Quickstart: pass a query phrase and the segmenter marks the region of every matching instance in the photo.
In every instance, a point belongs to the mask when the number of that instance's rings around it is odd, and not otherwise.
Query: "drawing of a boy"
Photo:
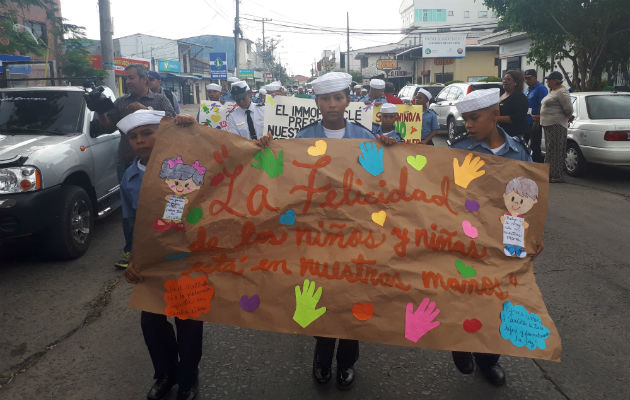
[[[527,256],[525,249],[525,231],[529,226],[522,215],[526,213],[537,203],[538,191],[538,186],[533,180],[523,177],[516,177],[507,183],[505,193],[503,196],[505,205],[508,212],[500,217],[503,228],[504,254],[507,256],[515,256],[522,258]]]

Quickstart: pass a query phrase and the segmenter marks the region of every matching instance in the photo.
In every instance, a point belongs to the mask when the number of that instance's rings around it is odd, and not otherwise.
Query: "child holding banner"
[[[432,138],[438,134],[439,126],[436,113],[428,107],[430,101],[432,97],[431,93],[425,89],[420,88],[415,98],[415,104],[423,107],[422,123],[421,142],[422,144],[433,145]]]
[[[350,90],[349,86],[352,80],[351,75],[341,72],[330,72],[316,79],[312,83],[316,104],[322,115],[322,120],[309,125],[299,131],[296,138],[344,138],[375,139],[374,135],[360,124],[351,122],[345,119],[345,110],[350,102]],[[337,371],[336,376],[337,386],[342,390],[347,390],[353,385],[355,373],[353,368],[359,356],[359,341],[347,339],[338,339],[339,343],[337,347]],[[327,384],[331,378],[331,366],[337,338],[316,337],[316,344],[312,371],[314,379],[321,384]],[[379,135],[379,140],[384,144],[396,143],[395,139]]]
[[[177,400],[192,400],[198,395],[198,367],[202,352],[202,344],[203,322],[190,319],[184,320],[175,317],[177,336],[165,315],[141,311],[141,328],[154,368],[154,376],[155,382],[147,394],[148,400],[159,400],[166,396],[174,385],[178,384]],[[164,114],[164,111],[138,110],[119,121],[117,125],[121,132],[127,135],[132,149],[136,157],[131,166],[124,172],[120,187],[123,217],[128,219],[131,232],[133,232],[141,185],[145,169],[155,142],[154,134]],[[132,260],[124,273],[127,281],[134,284],[142,281],[143,277],[135,268]],[[177,115],[174,122],[180,126],[191,126],[196,121],[193,117],[185,115]]]
[[[398,142],[404,142],[404,140],[400,134],[395,128],[395,123],[397,119],[398,115],[398,110],[396,104],[386,103],[381,106],[380,110],[381,118],[380,116],[381,124],[373,124],[373,128],[372,133],[375,135],[382,135],[394,139]]]
[[[455,105],[465,121],[467,135],[461,135],[447,142],[449,147],[479,152],[522,161],[532,161],[529,150],[518,138],[509,136],[501,127],[497,126],[497,118],[500,114],[499,107],[500,97],[498,88],[473,91]],[[505,386],[505,372],[498,362],[500,355],[493,354],[462,352],[453,352],[452,356],[457,369],[464,374],[472,374],[476,363],[483,376],[491,383],[496,386]],[[540,253],[542,246],[534,256]]]

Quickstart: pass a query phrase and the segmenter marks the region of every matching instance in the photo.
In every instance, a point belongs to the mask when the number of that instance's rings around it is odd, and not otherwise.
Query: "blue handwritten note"
[[[500,314],[501,321],[500,332],[503,339],[509,340],[517,347],[521,347],[525,346],[530,350],[535,350],[536,348],[545,349],[546,345],[545,340],[549,337],[550,333],[549,329],[542,324],[541,319],[537,314],[528,312],[522,305],[513,305],[510,301],[505,301],[503,310]]]

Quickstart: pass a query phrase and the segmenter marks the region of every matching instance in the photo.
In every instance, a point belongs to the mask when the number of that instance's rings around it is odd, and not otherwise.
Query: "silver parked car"
[[[63,86],[0,89],[0,240],[31,235],[41,236],[43,245],[50,254],[58,258],[69,259],[78,257],[86,252],[94,233],[94,220],[117,209],[120,204],[119,185],[117,177],[117,155],[120,133],[101,134],[91,130],[91,122],[95,114],[87,108],[84,96],[84,88]],[[107,88],[104,93],[111,101],[115,99],[113,92]]]
[[[566,156],[565,161],[567,173],[572,176],[578,176],[587,170],[589,163],[622,166],[630,166],[630,93],[592,92],[571,93],[574,112],[574,120],[569,126],[568,130]],[[541,145],[543,151],[545,151],[544,136]]]
[[[459,133],[465,130],[464,121],[457,109],[456,104],[467,94],[475,90],[483,89],[496,88],[502,89],[502,82],[470,82],[466,83],[454,83],[447,86],[438,94],[430,108],[436,112],[439,124],[441,129],[447,129],[448,137],[450,140]]]

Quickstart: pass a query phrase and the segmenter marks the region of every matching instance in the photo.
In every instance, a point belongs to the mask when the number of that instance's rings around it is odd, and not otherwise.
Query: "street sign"
[[[377,68],[381,70],[392,69],[397,69],[397,60],[393,59],[379,59],[381,60],[377,60]]]
[[[239,77],[242,78],[254,78],[254,70],[252,69],[240,69],[239,72]]]
[[[217,53],[209,53],[210,69],[210,73],[211,79],[227,79],[227,54],[224,52]]]
[[[264,79],[267,80],[272,80],[273,78],[273,77],[272,73],[265,73],[264,75]]]

